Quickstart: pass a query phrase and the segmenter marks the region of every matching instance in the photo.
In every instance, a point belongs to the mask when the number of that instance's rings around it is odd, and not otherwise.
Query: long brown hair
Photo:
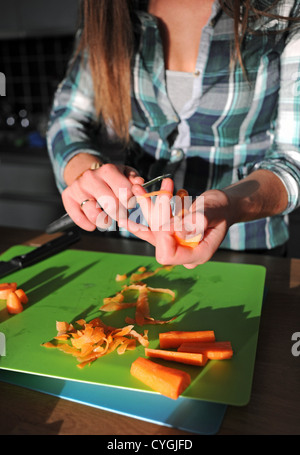
[[[133,53],[133,36],[131,14],[131,0],[83,0],[82,13],[83,29],[79,46],[80,50],[87,49],[89,53],[89,62],[93,78],[95,105],[96,111],[106,124],[111,125],[116,134],[127,143],[129,139],[128,127],[131,116],[130,86],[131,74],[131,61]]]
[[[125,144],[129,142],[129,125],[131,118],[131,100],[130,95],[131,73],[131,67],[134,45],[132,16],[133,6],[136,0],[82,0],[83,29],[79,46],[79,50],[87,49],[89,53],[89,60],[94,84],[95,102],[96,111],[106,124],[111,125],[116,134]],[[235,60],[243,67],[241,48],[244,37],[247,31],[251,30],[250,22],[254,18],[265,17],[281,19],[290,19],[272,13],[272,9],[278,4],[280,0],[276,0],[263,10],[256,8],[254,0],[219,0],[221,7],[234,21],[235,50],[234,55]]]

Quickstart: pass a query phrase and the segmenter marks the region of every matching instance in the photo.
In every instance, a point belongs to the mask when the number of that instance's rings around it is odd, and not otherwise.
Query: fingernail
[[[136,198],[134,195],[133,197],[131,197],[128,201],[127,205],[128,209],[132,209],[135,208],[137,203]]]

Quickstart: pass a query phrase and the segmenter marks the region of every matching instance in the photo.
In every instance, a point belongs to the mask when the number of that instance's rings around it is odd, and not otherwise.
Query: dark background
[[[78,23],[79,0],[0,0],[0,70],[6,76],[6,96],[0,97],[0,225],[44,230],[49,223],[64,213],[60,196],[55,184],[47,152],[45,137],[49,112],[57,85],[64,77],[68,61],[73,50],[74,36]]]
[[[0,71],[6,76],[6,96],[0,96],[0,226],[20,227],[44,230],[48,224],[64,213],[61,199],[55,184],[47,152],[45,137],[49,112],[56,87],[64,77],[68,61],[73,49],[74,35],[78,24],[79,0],[0,0]],[[300,257],[300,244],[298,237],[300,230],[300,213],[299,209],[290,216],[291,234],[288,256]]]

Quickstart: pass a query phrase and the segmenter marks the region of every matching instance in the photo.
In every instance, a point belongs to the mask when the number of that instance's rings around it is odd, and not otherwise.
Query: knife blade
[[[76,231],[69,231],[63,235],[48,242],[47,242],[31,251],[25,254],[17,256],[8,261],[0,261],[0,278],[1,278],[14,272],[34,264],[48,258],[65,249],[76,242],[80,239],[80,234]]]
[[[51,234],[58,232],[64,231],[71,228],[75,226],[75,224],[68,214],[64,214],[63,216],[48,225],[46,229],[46,233]],[[171,174],[164,174],[144,183],[142,186],[145,188],[149,187],[154,184],[166,178],[171,177]]]

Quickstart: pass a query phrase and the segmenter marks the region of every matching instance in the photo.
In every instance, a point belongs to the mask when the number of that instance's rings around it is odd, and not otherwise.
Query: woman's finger
[[[84,212],[78,203],[78,202],[68,195],[67,189],[63,191],[62,196],[62,200],[66,211],[74,222],[77,225],[84,230],[91,231],[95,230],[96,226],[93,222],[89,220]],[[101,210],[98,206],[97,212],[99,213]],[[82,199],[84,200],[88,198]]]
[[[125,229],[130,232],[137,237],[155,246],[155,237],[153,233],[150,229],[150,228],[145,225],[139,223],[135,223],[135,222],[129,219],[123,219],[119,221],[119,227]]]

